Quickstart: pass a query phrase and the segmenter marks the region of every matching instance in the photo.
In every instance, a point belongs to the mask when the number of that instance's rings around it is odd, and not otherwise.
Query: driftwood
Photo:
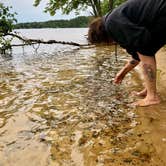
[[[6,36],[11,36],[17,38],[25,43],[21,44],[15,44],[11,45],[11,47],[20,46],[30,45],[39,44],[60,44],[71,45],[80,47],[84,47],[93,46],[89,44],[81,44],[73,42],[67,42],[63,41],[51,40],[46,41],[38,39],[29,39],[18,35],[14,33],[7,33]]]
[[[13,33],[9,33],[5,34],[5,36],[9,36],[17,38],[22,41],[23,41],[23,44],[15,44],[11,45],[11,47],[15,47],[22,46],[30,45],[34,46],[35,44],[39,44],[37,48],[35,48],[36,52],[37,50],[38,49],[40,44],[59,44],[68,45],[77,46],[85,49],[88,48],[92,48],[96,46],[97,45],[87,44],[81,44],[74,42],[67,42],[63,41],[51,40],[46,41],[39,39],[30,39],[17,35],[19,34]],[[118,44],[114,43],[111,45],[115,45],[115,56],[117,62],[117,45]],[[5,51],[6,48],[2,49]]]

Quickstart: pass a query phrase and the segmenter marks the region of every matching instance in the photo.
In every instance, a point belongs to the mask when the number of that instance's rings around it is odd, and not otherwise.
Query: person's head
[[[95,19],[90,23],[88,33],[88,41],[93,44],[105,43],[109,43],[113,42],[110,38],[110,36],[109,38],[105,29],[102,17],[100,17]]]

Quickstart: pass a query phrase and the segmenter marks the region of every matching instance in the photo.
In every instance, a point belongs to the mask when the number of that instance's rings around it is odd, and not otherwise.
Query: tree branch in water
[[[62,44],[71,45],[81,47],[93,46],[89,44],[81,44],[73,42],[67,42],[63,41],[51,40],[46,41],[38,39],[29,39],[18,35],[14,33],[7,33],[6,36],[11,36],[17,38],[25,43],[21,44],[15,44],[11,45],[12,47],[15,46],[23,46],[27,45],[42,44]]]

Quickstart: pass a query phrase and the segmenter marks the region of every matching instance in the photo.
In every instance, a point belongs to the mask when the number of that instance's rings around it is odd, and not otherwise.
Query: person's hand
[[[125,76],[121,73],[117,73],[117,74],[114,79],[114,83],[117,84],[121,84],[122,81],[124,77]]]

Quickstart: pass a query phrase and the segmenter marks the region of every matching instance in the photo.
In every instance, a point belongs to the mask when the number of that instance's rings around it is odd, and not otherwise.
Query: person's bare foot
[[[141,107],[153,105],[159,104],[161,101],[158,95],[157,96],[151,99],[147,97],[143,99],[139,100],[138,101],[131,104],[133,106],[141,106]]]
[[[134,91],[132,93],[133,96],[144,97],[146,97],[147,93],[146,87],[145,89],[144,89],[141,91],[140,92]]]

